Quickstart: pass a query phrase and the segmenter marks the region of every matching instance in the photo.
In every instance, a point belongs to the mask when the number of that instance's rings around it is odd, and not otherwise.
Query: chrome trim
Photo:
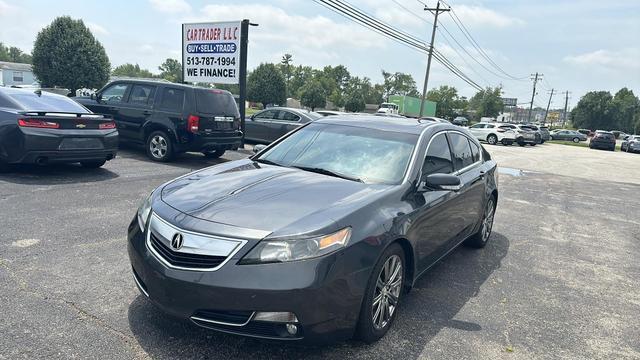
[[[191,315],[190,320],[194,321],[200,321],[208,323],[223,325],[238,327],[241,327],[247,325],[254,317],[256,312],[254,311],[249,317],[246,322],[242,323],[243,324],[232,323],[201,318],[196,316],[192,316]]]
[[[136,274],[132,271],[132,275],[136,284],[138,288],[145,296],[149,298],[150,297],[148,293],[142,286],[137,278]]]
[[[416,160],[417,155],[420,149],[420,145],[421,145],[426,132],[426,130],[430,127],[425,127],[421,133],[415,146],[414,149],[413,153],[410,159],[410,163],[409,164],[402,182],[403,184],[407,182],[410,175],[414,170],[415,166]],[[427,145],[427,149],[430,143],[430,142]],[[433,139],[434,135],[430,138]]]
[[[152,211],[147,228],[146,239],[145,243],[148,250],[161,262],[166,266],[173,269],[192,271],[199,271],[203,272],[216,271],[227,263],[248,241],[239,239],[225,238],[199,233],[178,228],[160,217]],[[194,268],[178,266],[173,265],[155,250],[151,244],[151,234],[155,220],[159,221],[163,226],[168,227],[175,231],[189,236],[185,237],[183,247],[178,251],[172,248],[170,244],[166,244],[168,248],[175,252],[191,254],[215,256],[226,256],[225,260],[217,266],[212,268]],[[196,245],[202,245],[205,240],[214,240],[213,245],[219,247],[204,250]],[[222,242],[231,243],[236,243],[233,247],[223,245],[219,246]],[[165,236],[156,232],[161,238]],[[190,240],[190,245],[186,242]],[[193,246],[194,241],[196,246]],[[157,240],[162,241],[162,239]]]

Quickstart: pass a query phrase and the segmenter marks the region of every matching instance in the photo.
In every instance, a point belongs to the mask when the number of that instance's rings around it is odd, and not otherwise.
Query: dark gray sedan
[[[621,145],[621,151],[632,152],[640,152],[640,135],[627,135]]]
[[[281,138],[249,159],[227,162],[180,177],[156,188],[139,209],[128,229],[128,251],[135,281],[141,292],[162,310],[205,328],[239,335],[280,340],[330,341],[355,336],[369,343],[383,337],[393,323],[406,293],[423,273],[463,242],[472,247],[483,248],[490,237],[498,195],[496,163],[472,135],[460,127],[439,122],[372,116],[332,116],[308,123]]]
[[[302,109],[278,107],[263,110],[246,119],[245,126],[245,139],[253,142],[269,144],[289,132],[305,124],[323,117],[322,115]]]

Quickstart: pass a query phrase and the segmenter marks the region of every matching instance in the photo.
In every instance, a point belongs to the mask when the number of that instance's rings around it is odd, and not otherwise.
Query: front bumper
[[[161,310],[173,316],[189,320],[199,326],[215,330],[239,335],[276,340],[303,340],[307,342],[322,342],[342,340],[352,337],[357,321],[364,292],[371,268],[364,268],[349,259],[348,249],[323,257],[302,261],[274,264],[238,265],[238,261],[253,246],[249,242],[224,265],[215,271],[182,270],[166,267],[147,247],[144,234],[140,229],[136,216],[129,226],[128,239],[128,251],[136,283],[142,292]],[[256,312],[293,312],[297,318],[298,333],[294,336],[286,332],[285,324],[251,320]]]

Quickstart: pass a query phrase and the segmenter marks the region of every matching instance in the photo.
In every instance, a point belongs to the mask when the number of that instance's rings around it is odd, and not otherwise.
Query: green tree
[[[265,108],[269,104],[281,105],[286,103],[286,86],[284,77],[275,65],[270,63],[262,63],[247,77],[247,100],[262,103]]]
[[[0,41],[0,61],[14,62],[19,63],[24,63],[31,64],[32,60],[31,55],[25,53],[17,47],[10,47],[6,46]]]
[[[613,98],[610,92],[606,91],[593,91],[585,94],[571,112],[572,123],[576,128],[580,128],[610,130],[614,130],[616,126],[614,119],[614,114],[612,104]]]
[[[110,64],[103,46],[95,38],[81,20],[73,20],[70,16],[57,17],[51,24],[40,31],[35,40],[32,57],[34,75],[38,78],[42,85],[46,87],[60,86],[69,89],[72,93],[79,88],[100,88],[109,80]]]
[[[415,97],[420,97],[420,94],[416,87],[416,82],[410,74],[400,73],[402,72],[390,73],[382,69],[383,81],[382,87],[384,100],[388,101],[390,95],[405,95]]]
[[[495,117],[503,110],[504,106],[501,96],[501,87],[494,87],[496,88],[486,87],[488,88],[478,91],[469,101],[469,108],[474,112],[476,117],[478,120],[482,117]]]
[[[161,72],[159,76],[162,78],[171,82],[179,83],[183,82],[182,66],[179,60],[168,58],[158,67]]]
[[[451,118],[455,116],[461,105],[461,99],[458,95],[457,88],[447,85],[443,85],[438,88],[434,88],[427,93],[426,99],[437,103],[436,110],[436,116],[443,118]]]
[[[139,65],[137,64],[126,63],[118,66],[113,69],[111,73],[114,76],[136,77],[145,78],[152,78],[155,76],[151,72],[145,69],[141,69]]]
[[[309,66],[304,66],[300,65],[296,67],[293,67],[291,81],[290,79],[288,90],[288,95],[291,97],[295,97],[299,98],[299,90],[314,77],[314,70]]]
[[[316,81],[312,81],[301,88],[301,97],[300,99],[303,106],[311,108],[314,112],[316,108],[325,107],[326,103],[326,94],[325,90],[320,83]]]
[[[289,85],[292,75],[293,64],[292,59],[292,55],[290,54],[285,54],[282,58],[280,64],[279,62],[278,67],[282,73],[285,79],[285,81],[287,88],[287,97],[289,97],[292,95],[289,93],[290,89],[290,85]]]
[[[636,115],[640,112],[640,99],[634,95],[633,91],[625,87],[619,90],[614,96],[611,104],[612,108],[614,125],[616,129],[629,133],[633,133],[635,130]]]
[[[345,104],[344,106],[346,111],[355,112],[360,112],[364,110],[366,105],[365,100],[361,92],[355,91],[346,95]]]

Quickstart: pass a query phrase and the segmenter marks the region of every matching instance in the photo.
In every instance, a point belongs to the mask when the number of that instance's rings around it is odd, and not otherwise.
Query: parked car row
[[[482,122],[472,126],[468,129],[470,133],[474,135],[478,140],[487,142],[488,144],[493,145],[500,143],[508,146],[516,143],[521,146],[529,145],[534,146],[543,143],[550,138],[548,134],[548,129],[544,127],[544,135],[540,127],[528,124],[516,124],[489,122]]]

